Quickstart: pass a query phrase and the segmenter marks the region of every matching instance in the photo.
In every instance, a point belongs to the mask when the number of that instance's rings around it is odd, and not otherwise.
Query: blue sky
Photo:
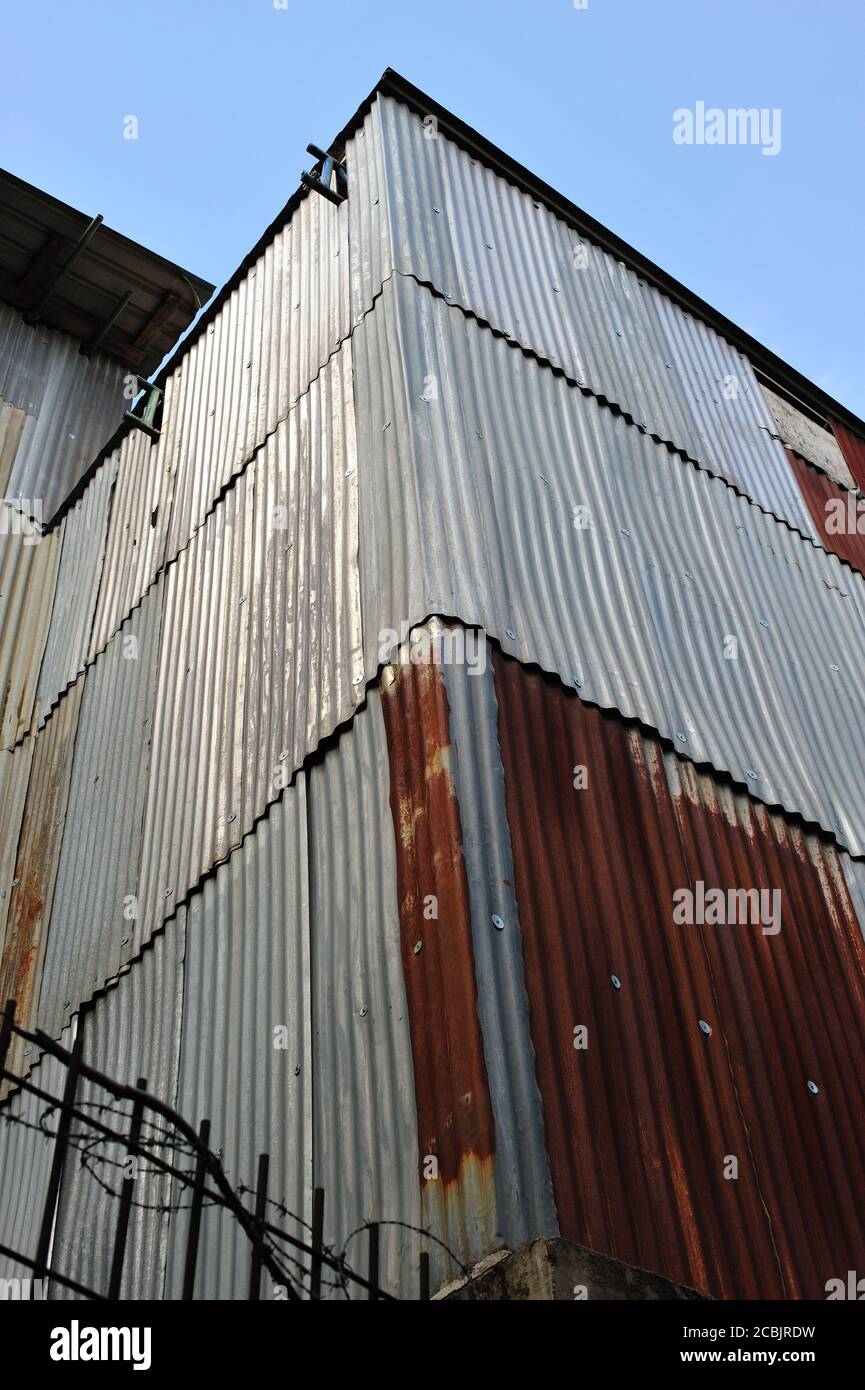
[[[393,66],[861,415],[865,415],[865,83],[865,4],[857,0],[594,0],[582,11],[570,0],[425,0],[414,4],[375,0],[289,0],[282,10],[271,0],[149,0],[143,7],[100,0],[44,0],[5,9],[2,28],[3,82],[0,91],[0,161],[13,172],[220,285],[296,187],[308,140],[328,144],[387,66]],[[755,146],[676,145],[672,137],[675,109],[706,106],[781,108],[781,153],[768,158]],[[123,119],[138,116],[139,140],[123,139]]]

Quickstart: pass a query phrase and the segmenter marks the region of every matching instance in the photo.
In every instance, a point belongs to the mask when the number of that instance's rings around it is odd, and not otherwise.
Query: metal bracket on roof
[[[337,206],[348,197],[348,181],[346,167],[334,157],[313,144],[309,144],[306,150],[322,163],[320,175],[310,171],[301,171],[300,178],[303,186],[319,193]],[[331,187],[334,176],[336,187]]]
[[[162,400],[163,393],[161,389],[147,379],[140,376],[135,376],[139,386],[147,393],[140,414],[131,411],[127,411],[124,418],[146,433],[153,439],[159,439],[161,431],[154,423],[157,410]]]

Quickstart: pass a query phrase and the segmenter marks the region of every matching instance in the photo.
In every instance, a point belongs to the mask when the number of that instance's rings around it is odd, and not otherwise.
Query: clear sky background
[[[108,0],[6,0],[0,9],[0,162],[15,173],[221,286],[297,186],[308,141],[328,145],[388,65],[395,68],[858,413],[865,411],[865,7],[861,0],[593,0],[581,11],[569,0],[314,0],[288,0],[287,9],[274,9],[274,0],[149,0],[140,6]],[[781,108],[782,146],[775,158],[753,147],[678,146],[672,141],[673,111],[702,100],[709,106]],[[123,139],[123,118],[138,116],[140,139]]]

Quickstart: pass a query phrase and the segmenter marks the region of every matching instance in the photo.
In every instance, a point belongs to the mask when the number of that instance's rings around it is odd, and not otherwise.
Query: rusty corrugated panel
[[[827,475],[807,462],[792,450],[787,449],[788,457],[817,528],[826,548],[844,559],[861,574],[865,574],[865,503],[857,491],[840,487]]]
[[[643,280],[636,272],[575,231],[547,207],[493,171],[440,132],[432,139],[420,116],[392,97],[379,94],[360,130],[348,142],[346,156],[353,192],[348,204],[352,227],[352,314],[354,323],[371,308],[383,284],[394,272],[414,277],[564,373],[575,383],[617,405],[650,433],[682,450],[702,466],[722,476],[769,511],[812,536],[810,518],[772,430],[772,420],[748,359],[710,327]]]
[[[496,1228],[495,1130],[477,1002],[470,896],[462,850],[460,811],[452,775],[448,699],[440,669],[433,664],[405,664],[386,669],[382,683],[382,709],[387,733],[390,770],[390,799],[395,833],[402,962],[405,977],[414,1066],[424,1219],[467,1263],[492,1249]],[[426,1169],[432,1158],[435,1176],[427,1179]]]
[[[379,630],[442,613],[485,628],[510,654],[554,672],[593,702],[639,720],[673,741],[694,760],[728,772],[769,804],[779,804],[828,829],[855,854],[865,851],[865,803],[859,770],[849,757],[865,719],[865,591],[859,574],[707,473],[665,449],[616,414],[409,279],[395,277],[353,335],[359,427],[361,575],[368,672],[376,667]]]
[[[236,846],[279,791],[285,771],[296,769],[324,737],[349,717],[361,697],[363,681],[357,548],[357,484],[350,346],[345,344],[165,574],[165,608],[141,874],[142,912],[136,924],[135,949],[199,878]]]
[[[856,484],[861,491],[865,492],[865,441],[838,421],[831,420],[833,431],[852,474]]]
[[[41,734],[35,738],[31,770],[20,833],[15,871],[16,884],[10,895],[5,944],[0,969],[0,1000],[17,1000],[17,1019],[23,1027],[32,1026],[36,1020],[44,954],[64,830],[81,696],[81,685],[70,688]],[[22,1047],[18,1039],[11,1048],[14,1071]]]
[[[60,553],[60,542],[58,534],[40,536],[16,508],[0,501],[0,693],[0,747],[10,748],[29,730],[33,719],[38,679],[48,634]]]
[[[4,948],[6,922],[15,873],[19,836],[35,741],[29,736],[15,750],[0,750],[0,959]]]
[[[787,1297],[823,1299],[827,1282],[863,1265],[865,1258],[865,1216],[862,1175],[865,1164],[865,944],[835,847],[668,754],[666,767],[691,880],[721,887],[778,891],[779,928],[775,916],[768,931],[748,924],[697,928],[712,976],[716,1006],[738,1100],[748,1128],[749,1147],[771,1223]]]
[[[865,976],[861,936],[834,849],[678,758],[616,717],[588,707],[553,680],[496,656],[499,725],[535,1046],[562,1234],[721,1297],[823,1297],[825,1281],[864,1258],[865,1229],[853,1195],[862,1163],[865,1061]],[[699,881],[724,888],[780,888],[783,930],[767,936],[758,925],[674,926],[674,893]],[[738,1179],[723,1176],[728,1155],[738,1158]],[[587,1047],[574,1048],[574,1029],[588,1027]]]
[[[761,382],[760,387],[771,411],[778,437],[785,446],[823,471],[841,487],[852,488],[856,486],[854,478],[830,429],[822,427],[784,398],[778,395]]]
[[[135,914],[141,912],[140,868],[144,801],[147,791],[162,615],[163,584],[161,578],[89,669],[84,680],[69,799],[70,808],[60,858],[38,1008],[39,1025],[56,1037],[74,1012],[119,971],[132,955]]]

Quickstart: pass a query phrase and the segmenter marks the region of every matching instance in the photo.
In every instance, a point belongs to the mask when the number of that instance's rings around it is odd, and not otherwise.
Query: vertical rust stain
[[[859,489],[865,493],[865,441],[836,420],[830,420],[834,435]]]
[[[438,1191],[458,1181],[468,1159],[489,1167],[494,1150],[494,1128],[477,1006],[468,885],[462,850],[460,815],[451,773],[448,699],[439,667],[432,663],[396,666],[393,682],[382,682],[382,706],[389,750],[391,807],[395,831],[402,959],[406,984],[414,1066],[422,1181],[424,1156],[433,1154],[438,1160]]]
[[[786,452],[812,517],[826,548],[844,559],[865,575],[865,503],[861,513],[861,528],[857,504],[860,500],[856,495],[834,483],[828,476],[799,457],[795,452],[788,448]],[[837,530],[832,517],[837,517],[843,524],[844,529]]]

